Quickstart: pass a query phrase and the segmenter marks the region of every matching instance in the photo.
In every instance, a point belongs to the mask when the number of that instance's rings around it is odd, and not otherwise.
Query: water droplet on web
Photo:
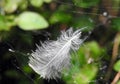
[[[8,49],[8,51],[12,52],[16,52],[14,50],[10,49]]]
[[[106,16],[104,17],[108,16],[108,13],[107,12],[103,12],[103,16]]]

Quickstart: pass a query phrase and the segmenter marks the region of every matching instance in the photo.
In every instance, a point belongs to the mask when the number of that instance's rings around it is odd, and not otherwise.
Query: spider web
[[[108,6],[100,8],[95,8],[93,9],[97,11],[97,13],[95,12],[88,12],[82,11],[72,10],[68,10],[65,12],[76,14],[85,15],[83,14],[89,15],[93,15],[99,17],[97,16],[101,16],[108,20],[108,19],[115,18],[120,18],[119,16],[110,14],[109,13],[107,9],[112,10],[116,10],[116,8],[119,9],[120,7],[115,6],[117,7],[113,6],[115,7],[113,7]],[[80,9],[78,8],[82,9],[81,8],[77,6],[74,4],[72,3],[74,2],[64,2],[64,0],[62,1],[58,0],[54,0],[52,1],[60,5],[65,5],[73,7],[77,9]],[[23,73],[23,76],[24,74],[27,78],[31,79],[31,82],[32,80],[34,84],[36,84],[34,81],[34,79],[30,78],[30,76],[25,73],[18,65],[15,65],[15,63],[13,63],[15,67]],[[102,22],[97,24],[96,23],[96,27],[101,26],[99,25],[104,25]],[[92,82],[96,83],[96,81],[98,80],[92,80],[94,81],[90,81],[90,84]],[[102,69],[106,68],[106,66],[104,66],[100,69]],[[101,79],[97,79],[100,80],[102,80],[102,77],[99,78]],[[108,21],[104,22],[107,23],[107,22]]]

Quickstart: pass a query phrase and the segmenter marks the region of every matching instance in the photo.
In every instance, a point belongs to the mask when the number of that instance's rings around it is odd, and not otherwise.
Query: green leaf
[[[22,0],[22,1],[19,6],[19,8],[23,10],[27,9],[28,5],[29,5],[27,0]]]
[[[73,18],[72,23],[72,25],[71,26],[75,28],[79,28],[88,27],[83,31],[89,31],[94,28],[95,25],[93,20],[91,20],[93,19],[88,16],[84,16],[86,15],[78,17]]]
[[[91,42],[90,42],[86,45],[89,49],[89,53],[91,54],[91,57],[95,58],[93,59],[98,59],[99,58],[101,53],[101,49],[97,43],[98,42],[93,41]]]
[[[47,28],[49,26],[48,22],[44,19],[44,17],[37,13],[33,12],[23,12],[23,13],[19,15],[16,19],[16,21],[19,27],[24,30],[34,30]]]
[[[84,65],[82,68],[77,67],[79,66],[73,65],[72,66],[72,67],[69,71],[65,72],[64,73],[62,78],[65,80],[66,84],[90,84],[88,83],[92,81],[92,79],[96,76],[98,69],[99,68],[95,65],[89,64]]]
[[[27,65],[26,65],[22,67],[22,70],[27,73],[31,73],[32,71],[32,69]]]
[[[18,6],[21,2],[21,0],[5,0],[4,3],[4,7],[3,5],[4,10],[8,13],[11,13],[15,11],[16,9],[17,11]]]
[[[62,76],[63,80],[65,80],[66,84],[75,84],[73,78],[73,77],[75,74],[80,72],[80,68],[78,66],[74,65],[71,65],[73,66],[69,69],[71,70],[65,71],[64,71],[62,75],[63,77]]]
[[[85,65],[86,63],[87,65],[87,60],[85,55],[86,51],[85,53],[86,49],[84,46],[81,46],[79,50],[77,51],[78,57],[79,58],[74,60],[76,61],[74,62],[76,62],[77,59],[77,61],[79,60],[79,63],[81,67]],[[75,55],[74,57],[75,59]]]
[[[120,18],[119,17],[117,18],[113,18],[111,21],[112,28],[118,31],[120,31]]]
[[[45,0],[30,0],[31,5],[35,6],[33,7],[38,7],[42,6],[42,5],[44,1]]]
[[[88,8],[92,6],[94,6],[98,4],[99,2],[99,0],[73,0],[74,4],[79,7]]]
[[[9,30],[9,27],[6,23],[5,17],[1,16],[0,17],[0,31],[3,30]]]
[[[64,12],[58,11],[57,11],[51,16],[50,21],[50,23],[53,24],[58,23],[56,22],[66,23],[70,21],[72,17],[71,16],[70,14]]]
[[[114,71],[115,69],[118,73],[120,70],[120,60],[116,62],[114,66]]]
[[[44,2],[49,3],[53,0],[44,0]]]
[[[120,84],[120,80],[116,83],[119,84]]]
[[[81,46],[80,49],[79,48],[77,55],[78,53],[78,57],[79,58],[75,59],[75,55],[74,58],[75,60],[80,60],[79,61],[80,66],[83,66],[88,63],[88,61],[90,58],[94,60],[98,60],[100,58],[101,54],[101,52],[102,54],[104,49],[99,47],[100,46],[96,43],[98,42],[92,41],[91,42],[85,43],[85,46]],[[86,46],[88,47],[85,47]],[[77,61],[75,61],[75,62],[76,62]]]
[[[98,70],[96,66],[94,65],[85,65],[80,71],[80,72],[75,74],[73,78],[73,79],[75,83],[76,84],[90,84],[88,83],[92,81],[92,80],[96,75]]]
[[[14,20],[14,16],[4,16],[0,15],[0,31],[6,31],[10,30],[11,27],[15,25]]]

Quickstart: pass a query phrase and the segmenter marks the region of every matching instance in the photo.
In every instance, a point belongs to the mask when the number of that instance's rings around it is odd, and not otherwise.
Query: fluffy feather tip
[[[75,51],[79,49],[80,45],[82,44],[84,40],[80,38],[81,36],[81,29],[77,29],[74,33],[72,28],[71,28],[66,31],[62,31],[60,37],[58,37],[56,41],[46,41],[43,43],[41,43],[41,46],[37,45],[37,49],[36,50],[32,52],[31,56],[29,57],[29,61],[28,63],[31,68],[42,77],[46,79],[55,79],[61,76],[59,75],[61,74],[63,69],[68,69],[70,65],[70,52],[71,50]]]

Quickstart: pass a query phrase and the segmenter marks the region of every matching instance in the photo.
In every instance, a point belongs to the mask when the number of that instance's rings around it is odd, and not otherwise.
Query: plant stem
[[[115,36],[113,48],[112,56],[111,60],[110,65],[108,68],[108,69],[107,73],[105,77],[105,81],[108,81],[111,75],[111,74],[113,67],[114,64],[117,58],[119,48],[120,42],[120,32],[118,32],[116,36]]]
[[[111,84],[116,84],[120,77],[120,72],[118,72],[115,77]]]

